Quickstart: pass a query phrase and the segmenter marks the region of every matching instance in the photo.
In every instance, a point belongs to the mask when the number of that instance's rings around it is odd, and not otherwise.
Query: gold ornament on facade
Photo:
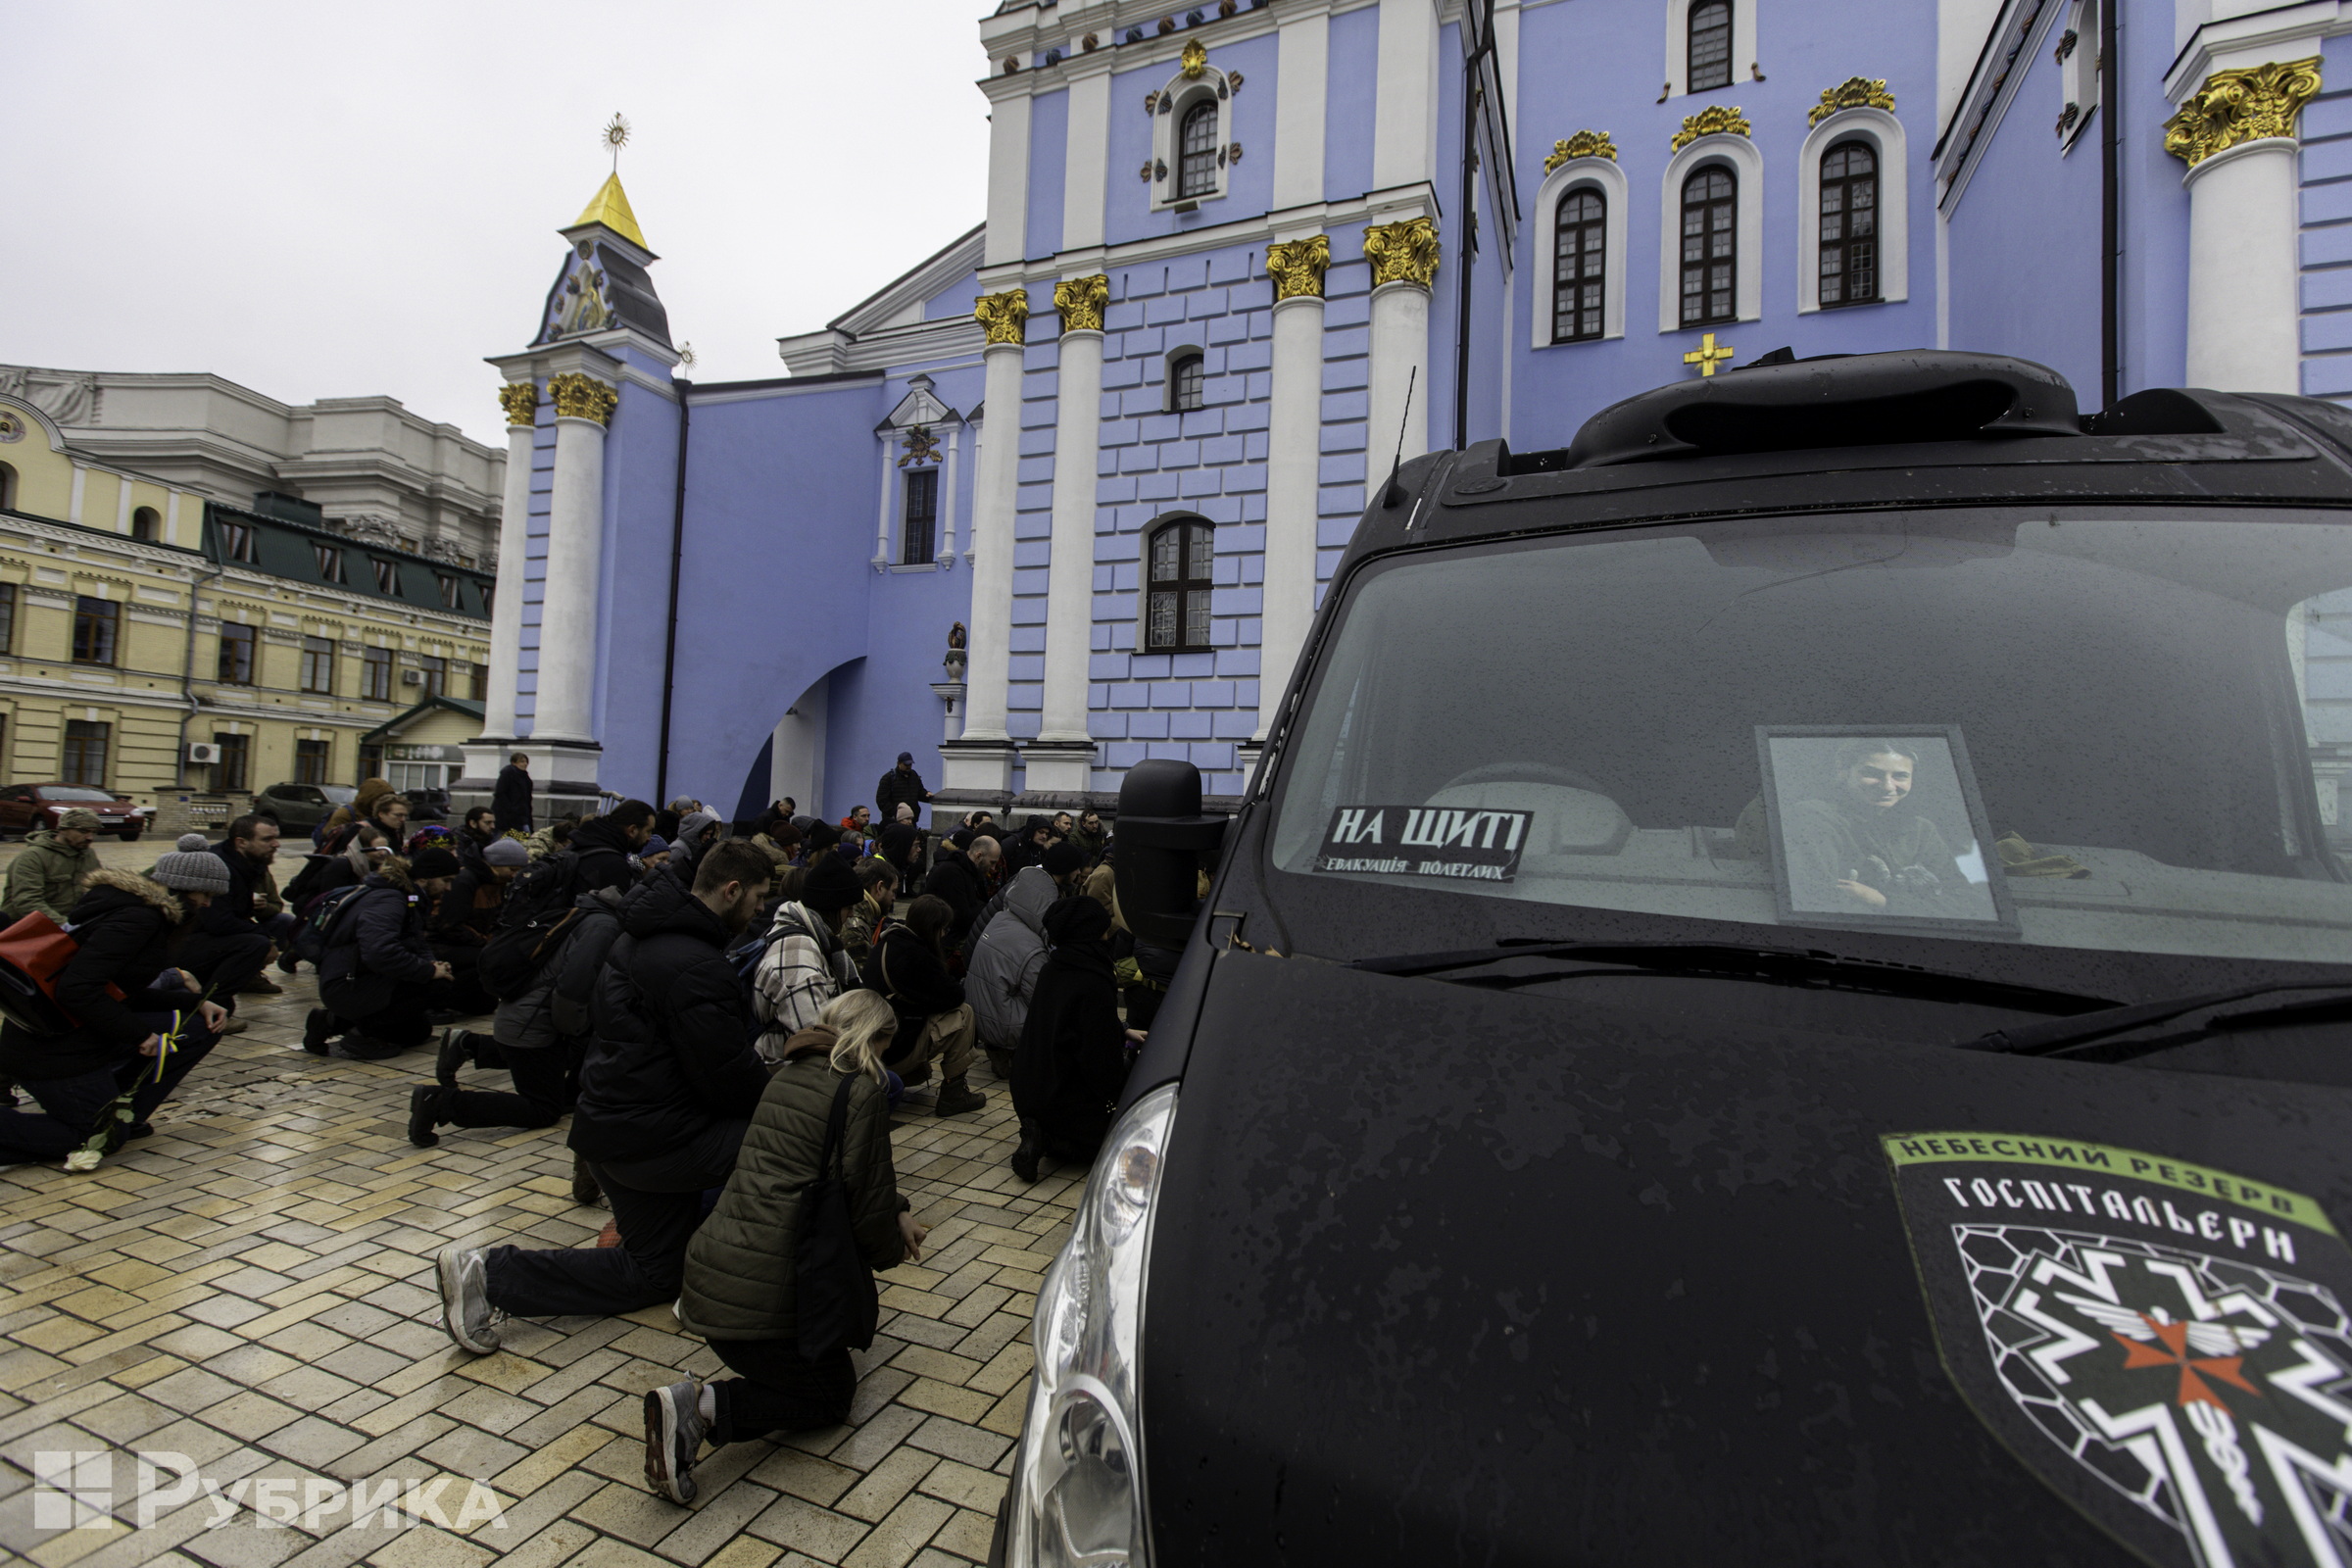
[[[987,344],[1021,344],[1025,342],[1025,327],[1029,313],[1029,301],[1025,288],[1016,288],[1003,292],[979,296],[973,314],[984,327]]]
[[[1435,220],[1425,217],[1389,224],[1368,226],[1363,237],[1364,257],[1372,264],[1372,287],[1394,282],[1405,282],[1430,287],[1440,265],[1441,249]]]
[[[1322,297],[1324,290],[1324,275],[1330,262],[1330,244],[1328,236],[1319,234],[1300,240],[1270,245],[1266,254],[1266,271],[1275,283],[1277,300],[1298,297]]]
[[[1615,161],[1618,153],[1608,132],[1582,129],[1565,139],[1556,140],[1551,154],[1546,158],[1544,166],[1547,174],[1569,161],[1587,158],[1600,158]]]
[[[1808,126],[1816,126],[1829,117],[1843,110],[1866,107],[1891,111],[1895,108],[1895,98],[1887,89],[1886,80],[1853,76],[1837,86],[1823,91],[1818,104],[1809,111]]]
[[[1751,125],[1740,106],[1712,106],[1695,115],[1684,118],[1681,128],[1672,139],[1672,146],[1677,152],[1702,136],[1723,133],[1746,136],[1751,133]]]
[[[2203,160],[2238,144],[2264,138],[2295,138],[2300,108],[2322,90],[2321,57],[2302,60],[2215,73],[2165,125],[2164,149],[2193,167]]]
[[[511,382],[502,387],[498,395],[510,426],[530,426],[535,424],[539,394],[535,383],[527,380]]]
[[[1107,274],[1098,273],[1063,280],[1055,285],[1054,304],[1059,315],[1062,332],[1102,330],[1109,294]]]
[[[1205,74],[1207,67],[1205,47],[1196,39],[1187,43],[1182,53],[1181,66],[1182,74],[1188,79],[1199,79]]]
[[[587,418],[601,424],[607,424],[617,404],[617,390],[610,384],[582,373],[566,372],[550,377],[546,387],[559,417]]]
[[[899,459],[897,465],[901,468],[938,464],[941,459],[938,439],[927,426],[918,424],[907,429],[903,439],[904,456]]]

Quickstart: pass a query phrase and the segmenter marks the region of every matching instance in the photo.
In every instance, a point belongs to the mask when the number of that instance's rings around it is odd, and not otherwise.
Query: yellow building
[[[70,445],[56,422],[28,398],[0,395],[0,781],[93,783],[158,809],[158,829],[215,822],[246,808],[250,793],[277,782],[349,783],[382,771],[383,742],[374,733],[434,697],[479,701],[487,673],[491,574],[331,529],[316,505],[269,493],[240,508],[97,459]]]

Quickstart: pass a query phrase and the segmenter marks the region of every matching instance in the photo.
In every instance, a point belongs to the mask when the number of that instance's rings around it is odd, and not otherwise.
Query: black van
[[[2337,787],[2352,763],[2352,413],[2301,398],[2148,390],[2085,418],[2056,373],[2014,359],[1924,352],[1766,364],[1639,396],[1594,416],[1564,450],[1518,455],[1496,441],[1414,461],[1376,493],[1339,568],[1249,794],[1231,817],[1201,812],[1200,775],[1173,761],[1136,767],[1122,789],[1116,877],[1128,922],[1185,955],[1036,1313],[1037,1366],[997,1553],[1013,1564],[1534,1563],[2344,1564],[2352,1548],[2352,883]]]

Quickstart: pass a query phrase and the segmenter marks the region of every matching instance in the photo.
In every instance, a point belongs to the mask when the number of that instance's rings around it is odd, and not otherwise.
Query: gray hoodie
[[[1010,1050],[1018,1045],[1026,1021],[1028,1005],[1048,952],[1042,924],[1044,912],[1063,895],[1041,865],[1021,868],[1004,894],[1004,916],[989,921],[970,959],[966,980],[966,996],[974,1011],[982,1045]]]

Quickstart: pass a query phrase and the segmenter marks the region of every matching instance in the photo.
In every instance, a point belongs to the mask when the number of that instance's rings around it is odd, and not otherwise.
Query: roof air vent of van
[[[1631,398],[1595,415],[1579,430],[1566,455],[1568,468],[1680,458],[1984,438],[2081,435],[2074,390],[2062,376],[2045,367],[2004,356],[1920,350],[1785,361],[1780,356],[1713,377],[1683,382]]]

